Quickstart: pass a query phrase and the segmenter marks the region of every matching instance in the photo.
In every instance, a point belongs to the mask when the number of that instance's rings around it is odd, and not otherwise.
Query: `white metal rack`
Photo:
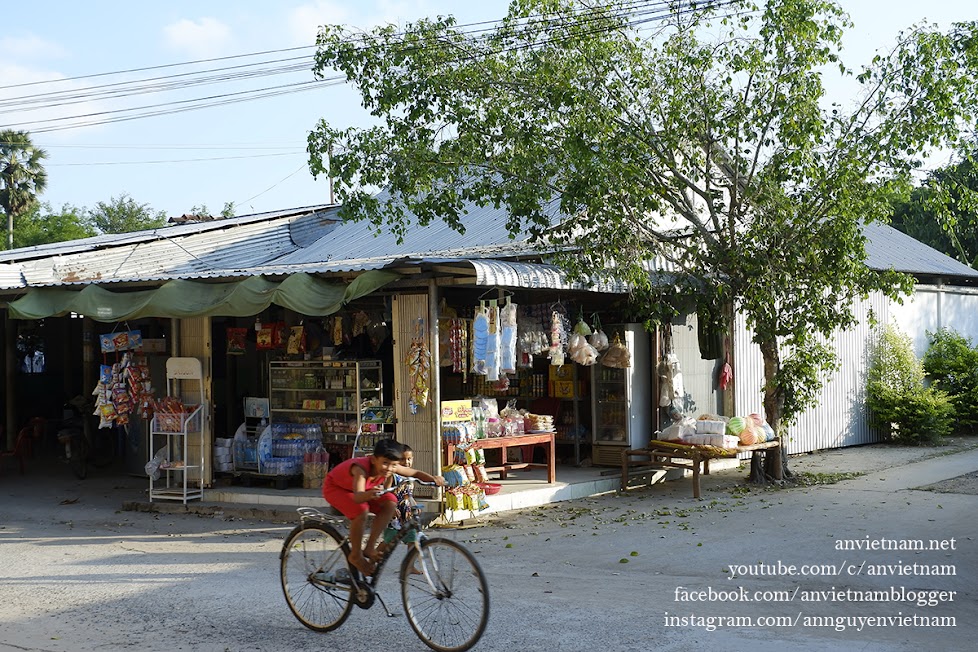
[[[172,357],[166,361],[167,396],[178,396],[186,404],[188,395],[177,391],[185,389],[179,385],[184,381],[195,381],[199,392],[196,405],[188,412],[154,414],[149,434],[149,455],[162,448],[166,451],[165,460],[159,469],[160,475],[157,480],[150,476],[149,496],[150,502],[154,500],[179,500],[185,504],[190,500],[203,498],[204,462],[203,421],[205,412],[202,368],[200,359]]]

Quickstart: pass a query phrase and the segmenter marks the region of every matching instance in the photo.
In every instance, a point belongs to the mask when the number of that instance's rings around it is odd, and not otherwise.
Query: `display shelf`
[[[383,393],[381,361],[372,360],[352,361],[274,361],[270,362],[269,383],[270,416],[272,424],[284,422],[316,425],[321,430],[323,446],[336,445],[335,450],[351,450],[362,430],[364,409],[381,407]],[[341,461],[331,457],[331,463]]]
[[[185,380],[196,381],[199,391],[198,404],[189,406],[184,412],[158,412],[152,417],[149,434],[149,452],[164,450],[164,459],[159,468],[159,478],[149,477],[149,500],[179,500],[185,504],[190,500],[203,498],[204,456],[204,444],[203,440],[205,408],[203,401],[202,371],[200,361],[195,358],[170,358],[167,362],[167,391],[169,396],[176,396],[179,382]]]

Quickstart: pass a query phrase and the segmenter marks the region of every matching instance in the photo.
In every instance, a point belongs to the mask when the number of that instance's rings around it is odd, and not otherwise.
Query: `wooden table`
[[[678,468],[692,471],[693,489],[694,498],[700,498],[700,478],[701,468],[704,475],[709,475],[709,459],[728,458],[736,457],[739,453],[775,448],[780,446],[780,440],[776,440],[745,446],[739,446],[735,449],[718,449],[714,447],[701,447],[694,445],[679,445],[666,442],[652,441],[641,449],[626,449],[622,451],[621,490],[626,491],[631,467],[654,468],[660,467]],[[643,457],[649,460],[633,460],[632,457]],[[689,463],[676,460],[689,460]]]
[[[475,440],[468,447],[482,450],[501,449],[501,466],[484,468],[488,472],[499,472],[501,479],[506,479],[508,472],[512,470],[531,467],[547,469],[548,483],[555,483],[555,467],[554,432],[547,432],[501,437],[493,437]],[[516,447],[537,444],[545,445],[547,449],[547,463],[519,462],[508,462],[507,449],[511,447]],[[451,465],[454,460],[454,453],[457,446],[452,443],[446,443],[446,465]]]

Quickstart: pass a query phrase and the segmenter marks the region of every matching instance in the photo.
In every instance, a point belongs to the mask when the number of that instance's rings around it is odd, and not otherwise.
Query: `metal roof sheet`
[[[459,233],[440,220],[409,228],[400,243],[392,232],[377,233],[368,222],[340,222],[336,205],[298,208],[126,234],[111,235],[0,252],[0,290],[18,290],[26,287],[164,281],[174,279],[212,279],[242,277],[259,274],[275,276],[301,272],[313,273],[354,272],[406,264],[469,261],[481,261],[476,270],[482,284],[537,283],[544,287],[566,287],[566,279],[546,267],[518,267],[512,259],[546,256],[548,251],[529,244],[526,238],[511,238],[507,229],[508,211],[469,204],[462,220],[465,232]],[[868,264],[873,269],[891,269],[921,275],[978,279],[978,272],[884,224],[872,224],[866,227]],[[650,271],[675,271],[662,260],[651,261]],[[553,223],[563,218],[555,201],[547,210]],[[487,259],[511,259],[504,265],[488,264]],[[607,285],[603,291],[620,291]]]
[[[396,234],[389,232],[378,232],[371,224],[364,222],[338,222],[326,228],[320,227],[320,236],[306,245],[302,238],[303,246],[276,259],[275,264],[287,265],[344,260],[369,259],[381,256],[425,256],[461,250],[469,252],[483,250],[532,253],[526,238],[511,238],[507,228],[509,214],[504,208],[481,207],[469,202],[465,207],[467,213],[460,219],[465,231],[461,234],[439,219],[427,225],[410,227],[404,235],[402,242],[398,242]],[[309,215],[297,220],[294,230],[306,236],[316,231],[308,227],[308,223],[323,220],[321,215]],[[562,219],[556,201],[548,206],[547,213],[552,222]]]
[[[280,218],[295,217],[320,212],[327,212],[332,208],[335,212],[336,206],[321,205],[267,212],[203,222],[186,223],[147,230],[118,234],[106,234],[63,242],[59,242],[0,251],[0,263],[12,261],[23,261],[35,258],[46,258],[90,252],[108,248],[131,246],[164,238],[174,239],[180,237],[217,233],[248,224],[261,224]]]
[[[899,272],[921,275],[978,279],[978,271],[890,226],[874,222],[864,227],[864,232],[867,238],[867,264],[871,269],[882,270],[892,269]]]
[[[494,260],[468,260],[476,272],[476,285],[485,286],[558,289],[569,290],[584,290],[622,294],[628,293],[629,289],[626,284],[601,282],[590,284],[569,281],[565,273],[557,266],[546,264],[517,262]]]

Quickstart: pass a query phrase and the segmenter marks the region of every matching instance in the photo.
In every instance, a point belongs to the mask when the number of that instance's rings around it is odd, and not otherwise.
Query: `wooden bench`
[[[741,453],[780,447],[780,440],[776,440],[745,446],[739,446],[735,449],[723,449],[711,446],[687,445],[655,440],[640,449],[627,449],[622,451],[621,491],[626,491],[631,470],[636,468],[651,469],[664,467],[671,468],[678,468],[692,471],[693,489],[694,498],[700,498],[700,474],[709,475],[709,463],[711,459],[733,458]],[[635,457],[648,459],[631,459]]]

